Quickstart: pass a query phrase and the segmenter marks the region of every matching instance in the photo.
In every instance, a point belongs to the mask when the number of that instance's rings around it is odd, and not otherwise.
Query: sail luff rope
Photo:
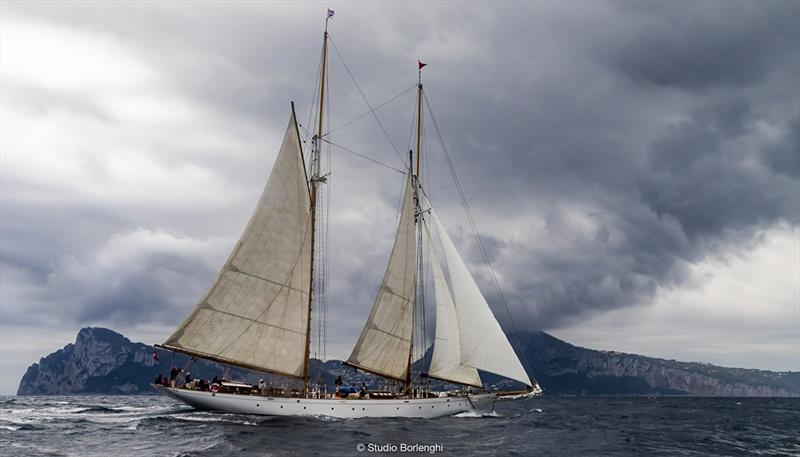
[[[424,256],[427,251],[422,249],[423,238],[422,235],[422,226],[425,222],[424,213],[422,210],[422,189],[425,176],[429,175],[428,160],[429,154],[424,154],[422,158],[425,162],[425,166],[422,170],[422,176],[418,177],[419,211],[423,213],[420,217],[420,247],[422,255],[420,270],[421,268],[422,295],[423,299],[422,306],[422,351],[421,357],[424,357],[427,350],[427,324],[425,300],[426,296],[425,279],[427,278],[424,260]],[[423,151],[428,151],[426,131],[423,118],[423,123],[421,126],[422,139],[424,148]]]
[[[442,150],[459,195],[460,200],[484,261],[489,272],[490,280],[498,295],[508,318],[509,324],[513,332],[513,337],[516,342],[518,347],[522,354],[522,362],[528,376],[532,378],[532,374],[525,349],[519,340],[516,326],[507,303],[497,280],[496,275],[489,259],[488,253],[483,242],[474,219],[470,210],[468,202],[462,187],[455,171],[454,163],[446,147],[443,136],[437,122],[426,94],[423,93],[431,119],[441,145]]]
[[[329,247],[327,242],[329,233],[330,208],[331,184],[332,163],[331,160],[331,147],[329,143],[326,152],[326,156],[327,174],[325,198],[326,211],[324,219],[324,239],[325,243],[323,256],[324,260],[322,267],[323,271],[323,289],[324,293],[322,307],[323,314],[322,323],[322,359],[324,362],[327,358],[327,324],[328,302],[327,280]],[[328,89],[328,122],[330,126],[332,122],[330,95],[331,91]]]
[[[418,290],[419,295],[417,299],[419,312],[418,319],[419,321],[418,350],[417,360],[421,360],[424,356],[427,348],[425,310],[425,276],[423,243],[421,226],[423,222],[423,215],[420,210],[418,226],[418,254]]]

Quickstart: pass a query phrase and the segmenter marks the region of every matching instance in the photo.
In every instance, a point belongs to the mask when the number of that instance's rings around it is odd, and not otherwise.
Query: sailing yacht
[[[154,385],[158,391],[200,409],[259,415],[321,415],[348,418],[371,417],[408,417],[431,418],[467,412],[492,412],[495,399],[504,393],[483,391],[479,369],[520,382],[528,388],[524,393],[541,392],[526,372],[426,195],[420,181],[423,90],[420,62],[417,88],[416,149],[409,157],[398,224],[392,250],[377,296],[361,333],[345,366],[382,377],[397,388],[358,397],[328,393],[314,384],[310,374],[312,327],[316,279],[314,268],[318,231],[318,194],[326,179],[321,167],[328,40],[328,10],[323,41],[319,81],[319,112],[307,171],[293,102],[287,128],[268,181],[248,224],[207,293],[167,340],[156,346],[179,353],[283,377],[296,383],[298,389],[251,389],[249,385],[230,383],[228,389],[212,386],[210,390]],[[420,285],[423,280],[423,248],[428,250],[435,292],[436,322],[430,365],[424,377],[412,377],[414,343],[425,345],[414,331],[420,317]],[[425,382],[426,377],[461,386],[461,390],[436,394],[418,386]]]

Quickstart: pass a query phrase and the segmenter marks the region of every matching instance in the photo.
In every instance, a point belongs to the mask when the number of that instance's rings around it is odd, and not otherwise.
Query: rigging
[[[519,340],[518,335],[518,331],[503,293],[500,287],[493,267],[489,259],[488,252],[485,247],[470,209],[466,196],[456,173],[454,163],[446,147],[443,136],[426,94],[423,91],[423,96],[442,150],[444,157],[458,193],[460,201],[474,236],[483,260],[487,267],[489,273],[490,281],[498,295],[508,318],[508,322],[513,332],[513,337],[519,349],[522,353],[522,362],[530,377],[532,374],[525,349]]]
[[[341,61],[343,65],[358,91],[362,98],[369,108],[374,117],[393,149],[404,166],[406,165],[405,161],[398,149],[395,145],[390,136],[377,115],[376,111],[369,102],[366,96],[355,78],[341,53],[329,35],[328,37],[330,42]]]

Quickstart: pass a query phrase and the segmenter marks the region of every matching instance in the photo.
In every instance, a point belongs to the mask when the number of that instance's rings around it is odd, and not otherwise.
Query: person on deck
[[[191,377],[190,375],[191,373],[187,371],[186,373],[185,380],[185,387],[188,388],[191,381]]]
[[[359,397],[363,399],[364,398],[365,398],[368,392],[367,386],[366,386],[365,382],[362,382],[359,394]]]
[[[335,381],[336,391],[338,393],[343,383],[343,381],[341,375],[338,375]]]
[[[176,387],[176,379],[181,370],[176,367],[172,367],[170,371],[169,379],[170,387]]]
[[[266,384],[263,378],[261,380],[260,378],[258,385],[258,389],[260,394],[265,395],[266,393]]]

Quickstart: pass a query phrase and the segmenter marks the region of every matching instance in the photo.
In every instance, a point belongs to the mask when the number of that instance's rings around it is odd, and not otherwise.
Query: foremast
[[[314,271],[316,240],[317,206],[318,186],[326,181],[321,174],[321,149],[323,133],[325,91],[327,80],[327,52],[328,34],[327,30],[329,18],[332,17],[330,9],[326,17],[323,38],[322,55],[320,75],[319,109],[316,130],[312,140],[312,147],[309,182],[310,186],[311,241],[311,272],[309,280],[308,305],[308,317],[307,321],[305,355],[303,373],[303,393],[308,395],[308,387],[310,379],[310,358],[312,323],[312,314],[314,287]]]
[[[210,288],[187,317],[164,343],[155,346],[192,356],[304,381],[304,394],[308,394],[313,296],[315,282],[314,267],[319,186],[326,179],[321,174],[320,157],[324,123],[328,36],[327,24],[333,12],[329,10],[325,27],[320,77],[319,114],[308,169],[303,158],[303,150],[293,102],[289,124],[265,188],[257,205],[243,233]]]

